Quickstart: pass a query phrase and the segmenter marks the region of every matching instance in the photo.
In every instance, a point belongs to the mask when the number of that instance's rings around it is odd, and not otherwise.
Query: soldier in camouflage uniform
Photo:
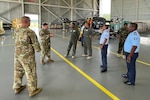
[[[124,27],[119,30],[117,34],[117,36],[119,39],[118,51],[118,55],[116,56],[121,57],[121,54],[122,50],[123,50],[123,55],[122,58],[125,59],[125,53],[123,49],[123,46],[124,48],[124,43],[129,33],[128,28],[128,24],[126,23],[124,23]]]
[[[37,81],[36,66],[35,55],[35,51],[39,52],[41,50],[40,47],[37,37],[35,33],[35,32],[30,29],[29,30],[30,22],[30,18],[25,16],[21,18],[21,29],[20,27],[17,31],[16,29],[14,40],[15,38],[15,50],[14,67],[14,80],[13,89],[15,90],[15,94],[17,94],[21,92],[26,86],[24,85],[22,85],[22,80],[25,73],[27,79],[28,85],[29,96],[31,97],[41,92],[42,90],[41,88],[37,88]]]
[[[71,27],[70,31],[71,35],[68,47],[67,52],[68,53],[64,56],[67,57],[68,56],[72,46],[73,46],[72,58],[75,58],[76,49],[77,43],[78,37],[79,39],[79,33],[80,35],[78,28],[75,24],[76,23],[71,23],[70,27]]]
[[[51,43],[50,39],[53,35],[54,37],[54,34],[49,32],[48,28],[48,24],[46,23],[44,23],[42,29],[39,33],[39,34],[41,38],[41,59],[40,60],[41,64],[45,64],[44,60],[46,55],[48,59],[47,62],[54,62],[54,60],[52,60],[50,55]]]

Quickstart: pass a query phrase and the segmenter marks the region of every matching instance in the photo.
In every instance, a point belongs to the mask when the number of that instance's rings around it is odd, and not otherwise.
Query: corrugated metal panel
[[[150,20],[150,0],[139,0],[139,20]]]
[[[21,17],[21,4],[12,3],[6,2],[0,2],[0,17],[1,17],[5,19],[9,21],[11,21],[15,18]],[[3,21],[6,22],[5,20]]]
[[[149,10],[150,12],[150,6],[149,6],[150,4],[150,0],[112,0],[111,15],[112,18],[117,17],[122,17],[126,20],[148,20],[150,19],[150,15]]]

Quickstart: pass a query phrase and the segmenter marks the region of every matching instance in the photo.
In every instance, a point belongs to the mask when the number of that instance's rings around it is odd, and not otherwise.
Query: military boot
[[[40,62],[43,66],[45,64],[44,60],[41,60]]]
[[[55,61],[49,58],[47,61],[48,63],[53,62]]]
[[[21,91],[25,89],[26,85],[23,85],[19,88],[15,89],[15,94],[19,94]]]
[[[37,88],[37,89],[30,93],[29,94],[30,97],[32,97],[36,95],[42,91],[42,88]]]

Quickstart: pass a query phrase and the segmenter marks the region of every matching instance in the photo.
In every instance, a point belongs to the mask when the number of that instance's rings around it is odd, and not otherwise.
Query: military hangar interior
[[[150,0],[0,0],[0,83],[1,81],[0,90],[0,99],[3,100],[58,100],[148,100],[149,96],[150,84],[149,72],[150,68],[150,61],[149,59],[150,55],[149,51],[150,47],[150,5]],[[32,98],[28,96],[28,89],[23,90],[20,94],[15,95],[14,91],[12,88],[13,84],[14,72],[14,54],[15,50],[14,33],[19,24],[20,18],[25,15],[29,16],[31,20],[31,24],[30,28],[35,32],[40,42],[39,29],[40,31],[43,23],[48,23],[50,32],[54,32],[54,36],[51,40],[51,56],[55,63],[48,63],[44,65],[40,64],[40,53],[35,54],[37,70],[38,82],[38,86],[44,90],[41,93],[33,97]],[[123,83],[124,79],[122,76],[127,70],[126,63],[126,59],[118,58],[117,54],[118,44],[118,40],[116,37],[116,32],[122,27],[124,23],[130,24],[130,22],[136,22],[138,25],[138,31],[141,37],[139,56],[136,62],[137,67],[136,82],[136,86],[128,86]],[[92,18],[95,25],[93,28],[94,34],[92,38],[92,46],[93,52],[92,59],[88,60],[81,56],[84,50],[79,40],[77,45],[76,58],[72,59],[70,56],[66,58],[64,56],[66,53],[70,35],[69,30],[68,32],[70,22],[82,24],[83,21],[87,20],[87,18]],[[101,63],[101,54],[99,48],[99,39],[101,35],[99,33],[99,29],[101,26],[102,19],[106,19],[104,23],[109,23],[109,25],[112,29],[111,33],[113,34],[109,42],[108,53],[108,69],[107,73],[101,73],[100,67]],[[25,76],[22,83],[27,85],[27,80]]]

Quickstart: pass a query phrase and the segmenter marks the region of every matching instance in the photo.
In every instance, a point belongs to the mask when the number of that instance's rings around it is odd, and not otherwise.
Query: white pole
[[[73,21],[73,0],[71,0],[71,21]]]
[[[23,17],[25,13],[24,8],[24,0],[22,0],[22,15]]]
[[[39,26],[38,24],[40,30],[41,26],[41,22],[42,24],[41,19],[41,0],[39,0],[39,19],[38,17],[39,21]]]
[[[136,0],[136,19],[138,22],[139,18],[139,0]]]

